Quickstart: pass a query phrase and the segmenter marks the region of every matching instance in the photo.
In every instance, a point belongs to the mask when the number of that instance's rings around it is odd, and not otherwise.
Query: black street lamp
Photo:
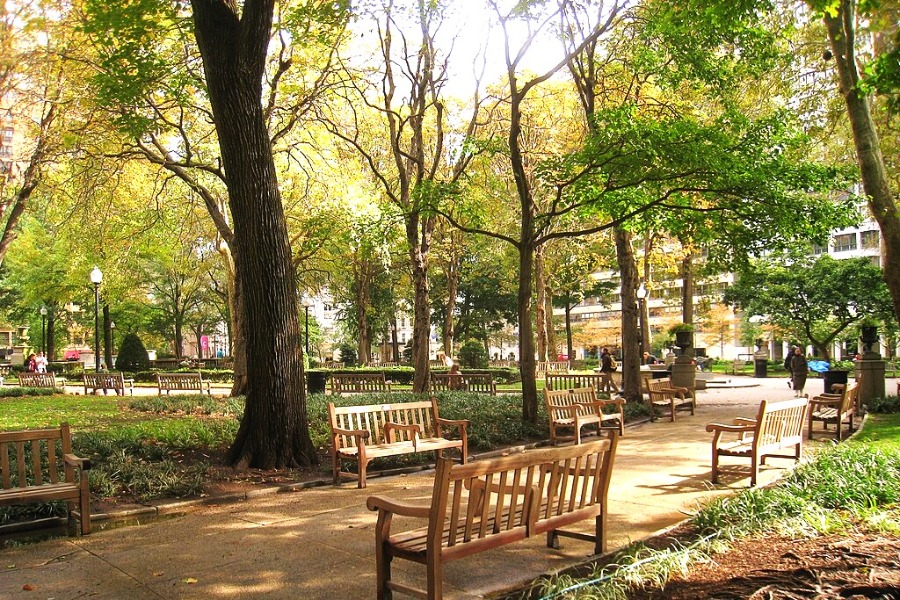
[[[639,356],[643,361],[643,350],[649,351],[649,333],[645,303],[648,293],[648,291],[642,281],[635,293],[638,301],[639,313],[639,327],[640,331],[639,344]],[[645,347],[645,336],[648,341]]]
[[[95,371],[100,372],[100,344],[99,321],[99,287],[102,282],[103,274],[98,267],[95,266],[90,273],[90,282],[94,285],[95,315]]]
[[[46,356],[46,331],[45,322],[48,311],[46,307],[42,306],[39,311],[41,315],[42,323],[42,330],[41,349],[42,353]]]

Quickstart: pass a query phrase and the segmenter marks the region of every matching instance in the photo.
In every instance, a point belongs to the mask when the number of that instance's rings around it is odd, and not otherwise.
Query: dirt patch
[[[775,536],[749,539],[739,542],[728,552],[715,556],[712,562],[692,568],[687,578],[677,577],[662,590],[629,591],[628,600],[708,600],[766,599],[770,600],[825,599],[863,599],[900,600],[900,536],[857,533],[796,540]]]

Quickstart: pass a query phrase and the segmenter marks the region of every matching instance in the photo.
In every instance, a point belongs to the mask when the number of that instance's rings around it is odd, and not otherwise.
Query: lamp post
[[[113,352],[115,352],[115,337],[114,337],[116,325],[114,321],[110,321],[110,342],[112,349]]]
[[[643,359],[643,353],[646,348],[649,352],[649,333],[645,303],[648,293],[648,291],[643,282],[641,282],[635,293],[638,301],[640,337],[639,340],[639,353],[642,361]]]
[[[46,307],[42,306],[39,311],[41,315],[42,323],[42,328],[41,351],[46,355],[46,333],[45,322],[48,312]]]
[[[99,287],[103,278],[103,274],[98,267],[95,266],[90,273],[90,280],[94,287],[94,292],[95,308],[94,312],[95,320],[95,371],[100,372],[100,345],[99,322]]]

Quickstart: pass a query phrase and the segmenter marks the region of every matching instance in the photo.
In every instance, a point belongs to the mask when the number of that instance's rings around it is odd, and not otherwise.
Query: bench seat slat
[[[53,484],[47,484],[0,490],[0,505],[6,506],[34,502],[61,500],[78,498],[79,493],[79,489],[76,484],[64,483],[57,483]]]

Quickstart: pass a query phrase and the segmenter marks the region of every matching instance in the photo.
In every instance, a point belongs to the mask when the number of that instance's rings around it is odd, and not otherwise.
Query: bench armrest
[[[756,426],[755,423],[751,424],[747,424],[743,425],[737,424],[728,425],[728,424],[713,423],[707,424],[706,429],[707,432],[713,432],[722,433],[727,432],[740,433],[753,432]]]
[[[80,458],[73,454],[68,454],[64,454],[63,457],[64,463],[69,466],[77,468],[83,470],[91,470],[91,464],[89,459]]]
[[[810,406],[815,405],[821,407],[840,407],[843,399],[839,396],[834,398],[825,398],[821,396],[817,396],[809,400]]]
[[[341,435],[355,437],[361,440],[367,440],[371,435],[368,430],[352,430],[336,428],[332,428],[332,436],[335,437]]]
[[[409,517],[428,518],[430,514],[431,508],[429,505],[417,505],[409,504],[391,499],[383,496],[370,496],[367,500],[366,505],[369,510]]]
[[[417,439],[421,433],[421,426],[414,424],[409,424],[407,425],[389,422],[386,422],[383,427],[386,439],[388,443],[392,443],[395,441],[394,436],[394,431],[397,430],[411,432]]]

